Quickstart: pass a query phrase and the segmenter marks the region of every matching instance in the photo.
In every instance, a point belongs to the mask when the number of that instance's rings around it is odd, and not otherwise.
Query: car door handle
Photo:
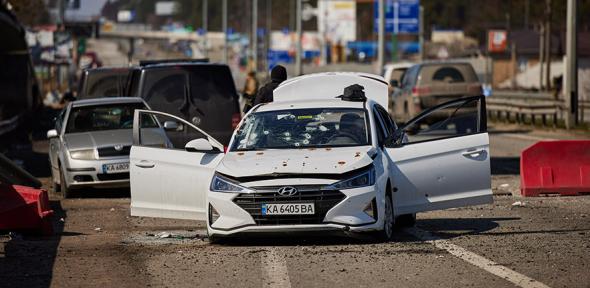
[[[485,153],[485,149],[481,148],[483,149],[472,149],[467,151],[461,154],[463,155],[463,156],[471,158],[476,158]]]
[[[144,160],[142,160],[135,164],[135,166],[142,168],[152,168],[156,165],[152,162]]]

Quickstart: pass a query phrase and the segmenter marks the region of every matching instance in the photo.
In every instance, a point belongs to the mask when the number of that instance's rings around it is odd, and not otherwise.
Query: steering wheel
[[[361,143],[360,142],[356,136],[351,133],[346,132],[342,131],[340,131],[328,139],[327,143],[330,143],[335,140],[333,139],[340,138],[347,138],[351,139],[354,144],[359,143]]]

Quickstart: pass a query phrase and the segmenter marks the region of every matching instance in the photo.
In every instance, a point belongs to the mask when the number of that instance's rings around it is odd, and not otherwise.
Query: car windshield
[[[254,113],[249,115],[244,121],[237,132],[230,151],[270,149],[299,148],[362,146],[370,144],[365,113],[364,109],[338,108],[315,108],[313,109],[296,109]]]
[[[142,103],[131,103],[129,104],[120,104],[93,106],[85,106],[72,108],[68,121],[66,129],[66,133],[76,133],[96,131],[106,130],[127,129],[131,129],[133,126],[133,117],[135,109],[147,109]]]

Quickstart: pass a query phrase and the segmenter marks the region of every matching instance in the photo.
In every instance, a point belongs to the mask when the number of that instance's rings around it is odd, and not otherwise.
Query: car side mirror
[[[169,131],[175,131],[177,130],[179,126],[177,122],[173,121],[165,121],[164,124],[164,130]]]
[[[49,139],[53,138],[57,138],[59,136],[57,131],[56,129],[52,129],[48,131],[47,132],[47,138]]]
[[[201,138],[197,139],[195,139],[188,142],[185,146],[185,150],[189,152],[201,152],[210,153],[218,151],[218,149],[215,149],[208,140]]]
[[[390,85],[395,88],[399,88],[399,81],[394,79],[393,79],[391,80],[390,81]]]
[[[403,146],[404,143],[403,142],[405,136],[405,132],[404,129],[399,128],[387,139],[386,144],[387,147],[393,147],[391,148],[399,147]]]

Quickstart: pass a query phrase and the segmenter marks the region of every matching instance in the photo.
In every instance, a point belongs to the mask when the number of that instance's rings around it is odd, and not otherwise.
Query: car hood
[[[362,146],[360,147],[324,148],[296,149],[280,149],[257,151],[231,152],[227,153],[217,169],[218,172],[229,176],[238,177],[260,176],[278,174],[339,174],[347,172],[367,166],[373,162],[371,155],[375,153],[374,148],[370,146]]]
[[[132,144],[132,129],[121,129],[119,130],[95,131],[91,132],[77,133],[66,134],[64,137],[66,147],[70,150],[87,149],[108,146],[121,145],[128,146]]]

